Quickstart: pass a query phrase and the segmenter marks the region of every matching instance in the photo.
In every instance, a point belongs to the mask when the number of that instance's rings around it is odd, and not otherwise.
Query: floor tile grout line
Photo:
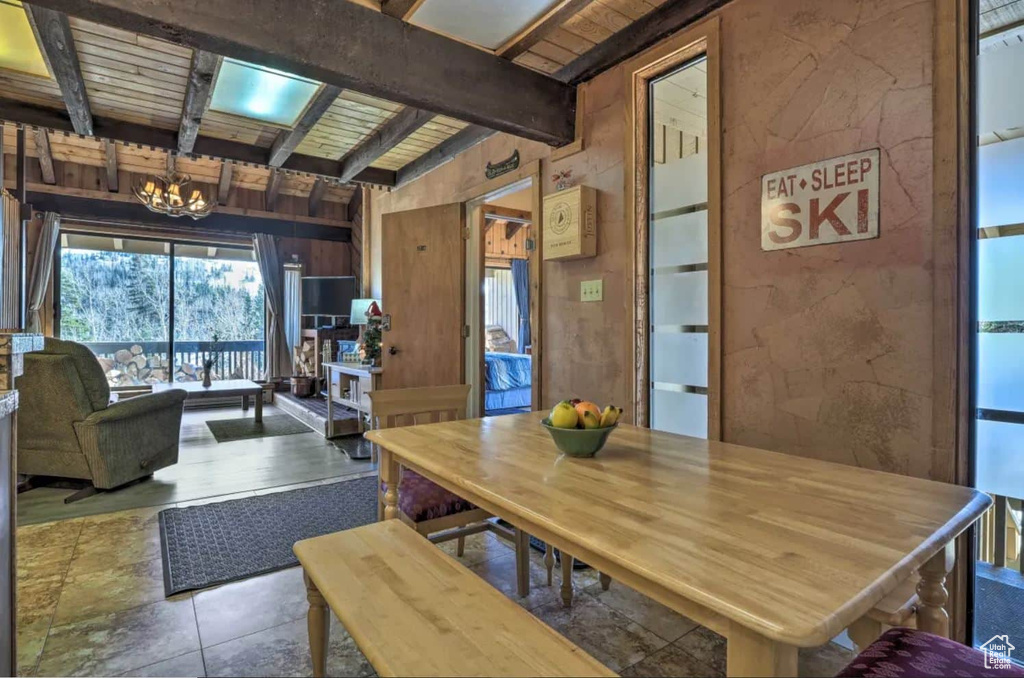
[[[254,631],[249,632],[236,637],[221,641],[217,643],[208,646],[202,645],[201,649],[205,650],[215,648],[225,644],[229,643],[261,633],[288,625],[306,618],[306,612],[303,615]],[[334,620],[332,616],[332,625]]]
[[[203,675],[208,676],[208,670],[206,664],[202,634],[198,619],[198,611],[196,605],[196,597],[193,593],[190,598],[192,603],[193,617],[196,626],[197,636],[199,643],[199,647],[200,657],[203,664]]]
[[[66,578],[72,566],[84,526],[84,520],[80,518],[75,518],[70,520],[79,520],[78,529],[75,535],[74,545],[72,546],[71,555],[61,576],[60,585],[60,589],[58,592],[57,599],[47,625],[47,630],[32,670],[34,675],[37,671],[45,652],[47,642],[53,628],[53,624],[63,591]],[[17,534],[15,531],[15,539],[17,539]]]

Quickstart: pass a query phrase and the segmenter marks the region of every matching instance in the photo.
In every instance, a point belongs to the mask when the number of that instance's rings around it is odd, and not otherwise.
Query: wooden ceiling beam
[[[60,12],[33,4],[23,5],[50,71],[60,90],[75,132],[82,135],[88,136],[93,134],[93,118],[73,36],[67,16]]]
[[[365,139],[341,159],[342,170],[340,174],[340,182],[347,183],[361,172],[366,169],[375,161],[399,144],[433,118],[433,114],[416,108],[407,107],[381,126],[378,130]]]
[[[101,117],[93,117],[94,136],[118,142],[172,151],[177,149],[177,132]],[[66,113],[56,109],[0,98],[0,119],[65,132],[74,132],[73,127]],[[268,165],[269,149],[243,143],[199,135],[196,140],[192,155],[205,156],[257,165]],[[329,178],[339,178],[342,167],[340,161],[296,154],[292,154],[284,164],[283,168],[299,173],[319,175]],[[369,167],[360,173],[351,181],[380,186],[391,187],[395,185],[396,171]]]
[[[299,120],[291,130],[280,130],[271,148],[269,163],[271,167],[280,167],[294,151],[330,107],[341,92],[341,88],[331,85],[324,85],[306,108]]]
[[[267,186],[265,193],[265,211],[275,211],[276,204],[280,191],[284,176],[283,172],[276,168],[271,168]]]
[[[107,189],[111,192],[119,192],[118,164],[117,157],[116,143],[108,140],[104,141],[105,163],[107,181]]]
[[[36,0],[37,4],[84,19],[182,44],[276,69],[549,144],[564,145],[574,141],[575,88],[490,53],[351,2],[332,0],[176,0]]]
[[[415,160],[408,163],[397,171],[396,178],[396,186],[400,187],[418,178],[452,159],[460,153],[481,142],[495,133],[494,131],[477,125],[470,125],[425,153]]]
[[[555,72],[554,77],[568,84],[575,85],[591,79],[600,73],[635,55],[726,4],[730,0],[670,0],[614,34],[606,40],[596,45],[587,52]]]
[[[222,61],[221,56],[202,50],[195,50],[193,54],[179,126],[177,151],[182,154],[191,154],[198,136],[203,116],[209,107],[214,83]]]
[[[326,192],[328,185],[326,181],[322,178],[317,178],[310,192],[308,200],[308,215],[312,217],[317,216],[321,202]]]
[[[595,0],[561,0],[545,14],[510,39],[496,50],[496,54],[506,59],[511,60],[524,53],[547,37],[573,16],[593,2]]]
[[[221,164],[218,188],[218,196],[217,200],[219,205],[226,205],[229,199],[231,182],[233,173],[233,164],[225,159]]]
[[[56,181],[52,154],[50,146],[48,132],[44,129],[36,129],[35,134],[35,140],[38,159],[40,165],[42,180],[47,184],[54,185]]]

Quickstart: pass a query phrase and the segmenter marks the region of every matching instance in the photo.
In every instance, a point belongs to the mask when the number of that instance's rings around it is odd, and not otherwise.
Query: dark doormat
[[[374,476],[300,489],[190,507],[166,509],[159,514],[165,596],[251,577],[299,564],[291,549],[295,542],[375,522],[377,518],[377,480]]]
[[[1024,575],[1010,568],[998,567],[982,562],[976,562],[975,611],[975,644],[980,645],[997,635],[1009,635],[1011,640],[1024,639],[1024,592]]]
[[[311,432],[311,428],[289,415],[278,415],[264,416],[262,423],[257,423],[253,418],[219,419],[207,421],[207,425],[211,432],[219,443],[247,439],[307,433]]]

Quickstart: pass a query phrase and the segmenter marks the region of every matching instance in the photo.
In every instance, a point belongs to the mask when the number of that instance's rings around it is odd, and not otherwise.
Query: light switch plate
[[[603,300],[603,280],[581,281],[580,301],[584,302],[599,302]]]

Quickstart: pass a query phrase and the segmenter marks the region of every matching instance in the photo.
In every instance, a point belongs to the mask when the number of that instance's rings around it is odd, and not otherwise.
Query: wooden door
[[[382,332],[382,389],[453,385],[464,383],[464,342],[462,331],[465,321],[465,301],[464,280],[465,266],[464,219],[462,204],[456,203],[382,215],[381,245],[382,312],[390,317],[390,329]]]

